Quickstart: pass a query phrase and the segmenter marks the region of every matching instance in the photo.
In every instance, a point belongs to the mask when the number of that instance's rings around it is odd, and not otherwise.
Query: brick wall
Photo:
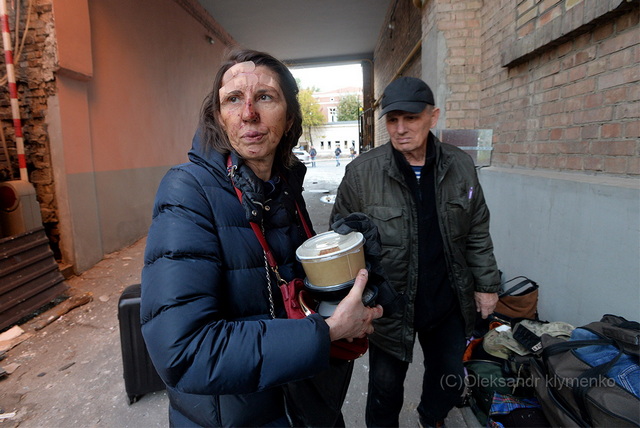
[[[384,89],[397,75],[420,77],[421,73],[421,65],[419,52],[411,58],[408,58],[417,43],[421,41],[421,10],[414,6],[413,0],[397,0],[392,2],[387,14],[378,39],[374,53],[374,94],[376,101],[379,101]],[[383,120],[378,119],[380,109],[377,105],[374,113],[375,127],[375,147],[384,144],[388,139],[386,128]]]
[[[394,76],[397,68],[405,58],[417,41],[422,40],[422,50],[429,49],[429,55],[416,55],[401,74],[406,76],[423,77],[436,93],[437,102],[442,109],[442,117],[439,126],[452,129],[475,129],[479,127],[481,79],[480,71],[482,48],[482,28],[480,19],[483,2],[479,0],[426,0],[421,10],[409,1],[399,1],[394,12],[392,7],[387,15],[386,23],[381,33],[375,53],[375,67],[376,97],[380,96],[385,86]],[[392,35],[388,27],[394,16],[400,16],[404,21],[411,20],[402,35]],[[376,125],[376,145],[384,144],[388,139],[383,120],[377,120]],[[437,39],[445,39],[444,52],[438,47],[423,45]],[[444,87],[445,96],[440,96],[437,86]],[[442,69],[442,72],[431,71],[432,68]]]
[[[479,102],[481,87],[480,83],[481,77],[480,71],[482,48],[481,8],[484,2],[477,0],[431,0],[425,2],[423,20],[423,40],[427,43],[437,43],[438,47],[422,46],[429,54],[423,57],[423,77],[435,91],[438,87],[444,88],[436,91],[436,101],[442,111],[439,128],[458,129],[478,129],[480,110]],[[443,47],[435,41],[444,40]],[[436,62],[443,64],[432,64]]]
[[[606,0],[498,0],[491,2],[476,0],[424,0],[422,10],[402,0],[390,9],[375,52],[375,90],[377,98],[400,63],[418,36],[422,39],[422,64],[411,63],[404,75],[423,76],[437,93],[438,102],[443,110],[439,127],[450,129],[493,129],[492,165],[632,176],[640,174],[640,66],[640,49],[638,1]],[[393,16],[415,18],[416,11],[421,14],[422,35],[415,34],[413,27],[407,27],[402,37],[388,31]],[[376,146],[388,139],[382,120],[376,122]]]
[[[59,240],[58,218],[50,154],[48,131],[45,119],[48,98],[55,93],[54,72],[56,65],[55,43],[53,39],[53,22],[51,2],[47,0],[33,1],[31,15],[27,16],[27,2],[21,2],[19,30],[20,43],[23,36],[26,23],[29,22],[21,54],[14,48],[14,60],[27,166],[29,181],[34,185],[41,210],[43,223],[51,242],[53,251],[59,259],[57,244]],[[8,179],[19,179],[14,130],[8,89],[6,83],[0,89],[0,117],[12,165],[12,174]],[[12,42],[15,47],[15,24],[16,10],[9,6],[8,11]],[[0,60],[0,76],[6,76],[6,66],[3,54]]]
[[[480,103],[480,127],[494,129],[493,165],[621,175],[626,176],[640,174],[639,154],[640,82],[638,22],[639,16],[638,2],[616,6],[598,16],[598,9],[603,3],[582,0],[520,0],[500,0],[499,4],[482,8],[483,44],[481,72],[482,97]],[[554,40],[545,41],[543,36],[550,33],[579,8],[582,21],[571,18],[574,26]],[[517,44],[528,37],[539,42],[533,43]]]

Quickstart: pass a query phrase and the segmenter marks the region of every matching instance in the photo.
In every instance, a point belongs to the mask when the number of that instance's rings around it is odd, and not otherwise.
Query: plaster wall
[[[92,147],[90,143],[90,128],[86,90],[86,82],[63,76],[58,79],[58,93],[48,100],[49,109],[47,117],[51,150],[52,163],[54,171],[58,213],[60,221],[59,226],[61,233],[60,250],[64,261],[69,264],[88,268],[102,259],[103,253],[100,233],[97,195],[95,191],[95,178],[92,168]]]
[[[539,314],[541,319],[552,321],[564,321],[577,326],[596,320],[606,313],[621,315],[631,320],[640,320],[640,187],[640,179],[592,176],[580,174],[490,167],[480,170],[480,179],[491,214],[491,232],[498,264],[507,279],[523,274],[540,284]]]
[[[50,122],[57,131],[56,154],[65,162],[56,166],[60,179],[58,198],[66,219],[62,221],[62,239],[70,262],[78,273],[92,266],[106,254],[121,249],[145,235],[150,224],[152,205],[159,181],[170,166],[186,161],[198,120],[201,104],[210,87],[226,46],[204,26],[174,0],[157,0],[151,8],[146,2],[122,0],[87,0],[91,49],[63,40],[59,49],[70,66],[59,74],[59,92],[55,100],[60,111],[50,113]],[[57,1],[54,8],[57,16],[72,15],[73,4]],[[74,60],[74,55],[85,55],[91,53],[91,68],[83,61]],[[73,20],[63,20],[66,25],[73,25]]]

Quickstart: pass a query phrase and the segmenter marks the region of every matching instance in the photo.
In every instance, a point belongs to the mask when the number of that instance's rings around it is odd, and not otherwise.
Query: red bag
[[[363,338],[355,338],[352,342],[342,339],[331,342],[330,354],[332,358],[347,360],[353,360],[362,357],[367,352],[369,343],[367,337]]]
[[[308,314],[315,313],[305,305],[303,310],[304,300],[303,301],[304,293],[304,285],[302,279],[296,278],[289,282],[281,284],[279,288],[280,288],[283,298],[285,309],[287,313],[287,317],[290,319],[304,319]],[[310,312],[305,314],[305,309]]]
[[[297,278],[289,282],[279,286],[282,294],[285,308],[289,319],[302,319],[309,315],[316,313],[312,308],[315,306],[315,302],[309,298],[308,294],[304,289],[304,284],[301,279]],[[331,342],[330,355],[333,358],[347,360],[353,360],[363,356],[368,351],[368,339],[366,338],[357,338],[350,342],[344,339],[337,340]]]

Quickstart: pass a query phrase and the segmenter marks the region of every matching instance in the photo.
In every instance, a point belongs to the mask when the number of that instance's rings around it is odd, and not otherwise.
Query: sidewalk
[[[146,239],[142,239],[129,247],[109,255],[94,267],[81,275],[67,280],[68,285],[77,291],[90,293],[93,300],[72,310],[40,330],[33,330],[33,322],[20,326],[25,330],[24,337],[32,336],[9,350],[0,365],[12,368],[12,373],[0,381],[0,428],[27,428],[98,427],[119,428],[168,427],[167,410],[168,400],[164,391],[146,395],[139,401],[129,406],[124,387],[117,311],[118,299],[125,286],[139,282]],[[366,397],[368,360],[366,356],[356,362],[353,378],[344,407],[346,427],[363,427]],[[404,407],[399,424],[404,427],[418,427],[417,416],[415,411],[419,398],[419,383],[422,377],[419,348],[407,377]],[[453,409],[446,422],[449,427],[479,426],[469,408]],[[322,204],[323,208],[316,211],[326,219],[330,205]],[[328,226],[317,224],[317,230],[324,231]]]

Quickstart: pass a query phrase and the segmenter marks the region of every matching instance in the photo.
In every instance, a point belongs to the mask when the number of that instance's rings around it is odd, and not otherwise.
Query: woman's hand
[[[368,278],[368,273],[366,269],[361,269],[358,273],[353,286],[349,293],[339,304],[336,308],[332,316],[326,320],[330,328],[330,337],[332,341],[344,338],[351,342],[355,338],[362,338],[374,331],[372,320],[382,317],[383,309],[379,304],[375,308],[365,307],[362,302],[362,294],[365,288]]]

